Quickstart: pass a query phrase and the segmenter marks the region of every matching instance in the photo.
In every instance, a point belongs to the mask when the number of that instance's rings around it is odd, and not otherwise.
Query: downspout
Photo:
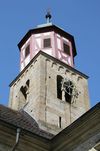
[[[20,133],[21,129],[19,128],[17,128],[16,139],[16,141],[12,149],[11,150],[11,151],[15,151],[16,148],[19,142]]]

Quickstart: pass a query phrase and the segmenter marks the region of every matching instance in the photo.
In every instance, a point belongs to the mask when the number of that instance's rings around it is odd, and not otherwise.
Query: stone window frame
[[[26,82],[25,86],[21,86],[20,90],[22,93],[26,101],[27,99],[27,94],[29,93],[29,89],[30,81],[29,78]]]
[[[65,99],[63,100],[65,101],[70,104],[71,104],[72,100],[72,95],[69,94],[63,90],[62,85],[62,80],[64,79],[61,75],[57,75],[57,81],[56,79],[57,83],[57,98],[61,100]],[[69,82],[72,84],[72,81]],[[65,89],[67,89],[66,86]],[[72,93],[72,92],[71,91],[71,93]]]

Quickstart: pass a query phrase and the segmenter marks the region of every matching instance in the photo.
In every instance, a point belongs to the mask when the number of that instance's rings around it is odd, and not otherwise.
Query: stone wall
[[[10,93],[9,106],[14,109],[17,110],[22,109],[22,108],[34,118],[42,129],[57,135],[58,131],[59,132],[75,120],[89,109],[89,103],[88,88],[87,79],[85,75],[70,67],[70,68],[65,64],[61,62],[56,60],[48,55],[45,55],[40,53],[24,71],[17,78],[11,85],[10,89]],[[64,78],[70,79],[75,85],[79,93],[78,97],[73,100],[72,103],[66,102],[64,98],[61,99],[57,98],[57,75],[59,75],[63,77]],[[29,86],[27,93],[27,98],[23,100],[23,96],[20,90],[20,89],[23,85],[24,88],[28,79],[30,81]]]

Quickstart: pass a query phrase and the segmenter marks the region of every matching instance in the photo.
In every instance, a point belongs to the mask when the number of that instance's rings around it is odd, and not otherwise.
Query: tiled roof
[[[41,136],[46,138],[51,139],[53,136],[53,134],[51,134],[40,129],[37,123],[29,114],[22,110],[20,111],[16,111],[2,105],[0,105],[0,120],[1,120],[8,123],[9,124],[11,124],[22,129],[26,130]]]

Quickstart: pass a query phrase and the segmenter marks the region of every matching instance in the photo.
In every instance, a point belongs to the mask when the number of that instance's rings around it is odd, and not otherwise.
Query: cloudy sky
[[[0,0],[0,104],[8,105],[9,96],[9,85],[12,80],[19,74],[19,51],[17,45],[20,40],[28,30],[34,28],[38,25],[46,22],[45,18],[46,10],[50,8],[52,15],[52,23],[62,28],[67,32],[71,33],[74,37],[76,43],[77,55],[75,59],[75,68],[84,73],[90,77],[88,81],[89,83],[89,91],[91,103],[91,106],[93,106],[99,101],[100,97],[100,41],[100,0],[61,0],[63,1],[57,0],[15,0],[17,1],[12,0],[6,1],[8,0]]]

